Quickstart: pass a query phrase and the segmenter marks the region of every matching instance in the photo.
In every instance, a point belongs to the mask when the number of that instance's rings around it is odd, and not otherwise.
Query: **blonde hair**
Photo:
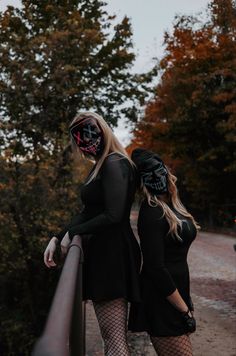
[[[103,152],[101,156],[97,162],[97,164],[94,170],[86,183],[87,184],[91,182],[91,181],[95,179],[104,161],[107,156],[113,153],[119,153],[123,158],[127,158],[131,165],[134,166],[133,162],[128,155],[128,154],[124,148],[116,137],[107,123],[101,116],[96,113],[87,111],[88,112],[80,112],[75,116],[70,125],[70,128],[75,122],[79,122],[85,118],[93,118],[97,122],[99,126],[102,131],[104,138],[104,146]],[[80,153],[82,157],[86,156],[81,152],[76,144],[72,138],[72,146],[75,151]]]
[[[151,195],[145,186],[142,183],[142,186],[144,193],[147,197],[149,205],[154,207],[158,206],[162,207],[163,211],[163,216],[165,216],[167,221],[169,225],[169,229],[168,233],[174,238],[179,239],[177,240],[182,241],[182,240],[178,233],[178,227],[182,230],[182,222],[170,208],[167,203],[156,196]],[[175,210],[185,217],[190,218],[192,222],[196,229],[200,229],[200,227],[197,223],[193,217],[186,209],[182,203],[179,197],[178,192],[176,185],[177,177],[172,174],[166,166],[167,171],[168,191],[170,198],[172,204]]]

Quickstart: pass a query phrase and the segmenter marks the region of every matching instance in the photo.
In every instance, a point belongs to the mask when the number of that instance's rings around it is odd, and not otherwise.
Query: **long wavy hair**
[[[103,118],[103,117],[93,112],[88,111],[86,112],[80,112],[75,116],[70,125],[70,128],[75,122],[79,122],[85,118],[92,118],[96,121],[102,132],[104,137],[104,148],[102,154],[98,160],[95,168],[91,175],[88,179],[85,184],[89,184],[93,180],[95,179],[106,157],[111,154],[116,153],[120,154],[124,158],[128,159],[131,165],[134,166],[133,162],[128,155],[128,154],[122,145],[119,141],[114,134],[111,129]],[[84,155],[78,147],[72,138],[71,139],[72,147],[74,151],[79,153],[83,157],[89,159],[89,157]]]
[[[141,186],[146,197],[147,197],[149,205],[154,207],[158,206],[162,207],[163,211],[163,216],[165,216],[167,221],[169,225],[169,229],[168,233],[174,238],[180,241],[183,241],[179,235],[178,230],[182,228],[182,222],[170,208],[166,202],[158,196],[151,195],[147,188],[141,182]],[[200,229],[200,227],[193,217],[186,209],[179,198],[177,186],[176,185],[177,177],[170,172],[169,168],[165,166],[167,170],[168,192],[169,197],[173,207],[178,212],[183,216],[191,220],[196,229]]]

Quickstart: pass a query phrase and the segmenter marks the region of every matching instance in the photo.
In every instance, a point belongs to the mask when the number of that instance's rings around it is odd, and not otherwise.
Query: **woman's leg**
[[[114,299],[116,300],[101,302],[93,302],[94,307],[100,328],[102,337],[104,342],[104,350],[106,356],[128,356],[130,355],[128,347],[127,338],[127,322],[128,304],[126,300],[122,299]]]
[[[158,355],[159,356],[191,356],[193,355],[192,351],[192,347],[190,339],[188,335],[181,335],[183,336],[159,337],[150,337],[153,345]]]

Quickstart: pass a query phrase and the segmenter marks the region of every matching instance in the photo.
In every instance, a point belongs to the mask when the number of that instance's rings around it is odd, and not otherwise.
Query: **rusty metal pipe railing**
[[[49,314],[44,331],[42,335],[36,344],[32,354],[32,356],[82,356],[85,354],[84,331],[84,306],[82,302],[82,272],[83,254],[81,240],[80,236],[75,236],[70,244],[69,249],[57,287]]]

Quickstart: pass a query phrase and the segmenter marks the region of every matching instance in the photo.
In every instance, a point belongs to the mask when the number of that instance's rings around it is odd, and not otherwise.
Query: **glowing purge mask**
[[[78,123],[74,123],[70,129],[70,133],[73,138],[74,141],[79,148],[83,153],[88,154],[93,156],[97,156],[100,155],[104,147],[103,136],[103,134],[101,130],[96,121],[92,118],[86,118],[84,119]]]
[[[144,185],[151,193],[155,195],[159,195],[164,194],[168,192],[167,181],[167,171],[162,161],[156,158],[151,158],[146,161],[144,166],[140,172],[141,178]]]

